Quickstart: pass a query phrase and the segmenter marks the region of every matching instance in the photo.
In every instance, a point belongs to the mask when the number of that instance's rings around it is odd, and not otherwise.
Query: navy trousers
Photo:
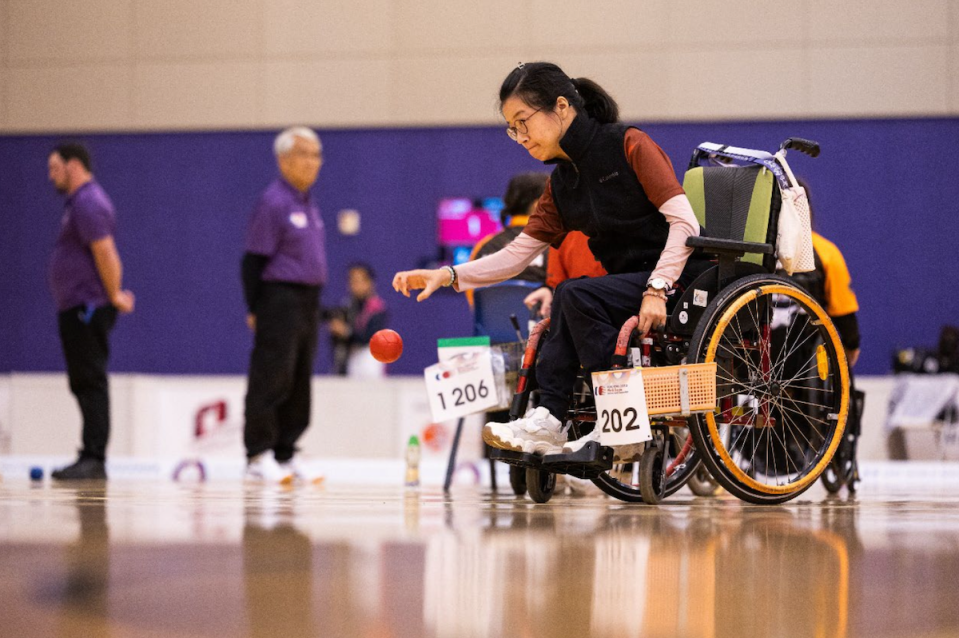
[[[591,278],[582,278],[564,281],[556,288],[552,305],[550,332],[542,347],[536,368],[536,379],[540,389],[540,405],[546,407],[560,422],[564,421],[580,366],[590,384],[592,372],[609,369],[619,331],[628,318],[639,313],[650,272],[638,272]],[[676,286],[684,287],[709,266],[709,262],[690,260]]]

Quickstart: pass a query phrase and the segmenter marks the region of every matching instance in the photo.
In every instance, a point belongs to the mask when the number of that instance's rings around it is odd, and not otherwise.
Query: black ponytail
[[[576,110],[602,123],[613,123],[619,121],[619,108],[614,99],[601,87],[593,81],[586,78],[571,79],[555,64],[544,62],[538,62],[519,65],[509,74],[501,86],[499,96],[501,109],[504,102],[515,95],[532,107],[540,109],[552,109],[559,97],[565,97]]]
[[[585,110],[590,117],[602,123],[614,123],[619,121],[619,110],[618,105],[612,97],[601,87],[595,82],[586,78],[577,78],[572,80],[573,85],[583,100]]]

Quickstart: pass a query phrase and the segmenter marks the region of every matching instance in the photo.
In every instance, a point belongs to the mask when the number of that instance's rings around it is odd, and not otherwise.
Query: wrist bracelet
[[[448,271],[450,275],[450,279],[448,283],[444,284],[444,287],[451,287],[456,283],[457,279],[457,275],[455,270],[453,266],[448,265],[443,267]]]
[[[652,290],[647,290],[642,293],[642,297],[650,296],[666,301],[667,299],[665,292],[656,291]]]

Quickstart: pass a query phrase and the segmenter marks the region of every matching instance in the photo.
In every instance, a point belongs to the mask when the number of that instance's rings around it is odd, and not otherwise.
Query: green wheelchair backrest
[[[689,169],[685,174],[683,186],[705,236],[721,239],[775,244],[775,227],[771,225],[775,221],[774,200],[775,178],[770,171],[760,165],[747,166],[713,167],[697,167]],[[758,253],[747,253],[741,260],[762,265],[764,255]]]

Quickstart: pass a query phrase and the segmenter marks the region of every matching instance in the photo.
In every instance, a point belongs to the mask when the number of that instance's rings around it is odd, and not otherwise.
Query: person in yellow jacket
[[[844,258],[838,247],[833,243],[814,231],[813,236],[813,246],[815,254],[815,270],[805,273],[795,273],[792,278],[809,292],[823,307],[831,318],[839,333],[850,367],[854,366],[860,355],[860,335],[857,315],[859,308],[858,300],[852,288],[850,274]],[[800,177],[799,182],[809,194],[809,185]]]

